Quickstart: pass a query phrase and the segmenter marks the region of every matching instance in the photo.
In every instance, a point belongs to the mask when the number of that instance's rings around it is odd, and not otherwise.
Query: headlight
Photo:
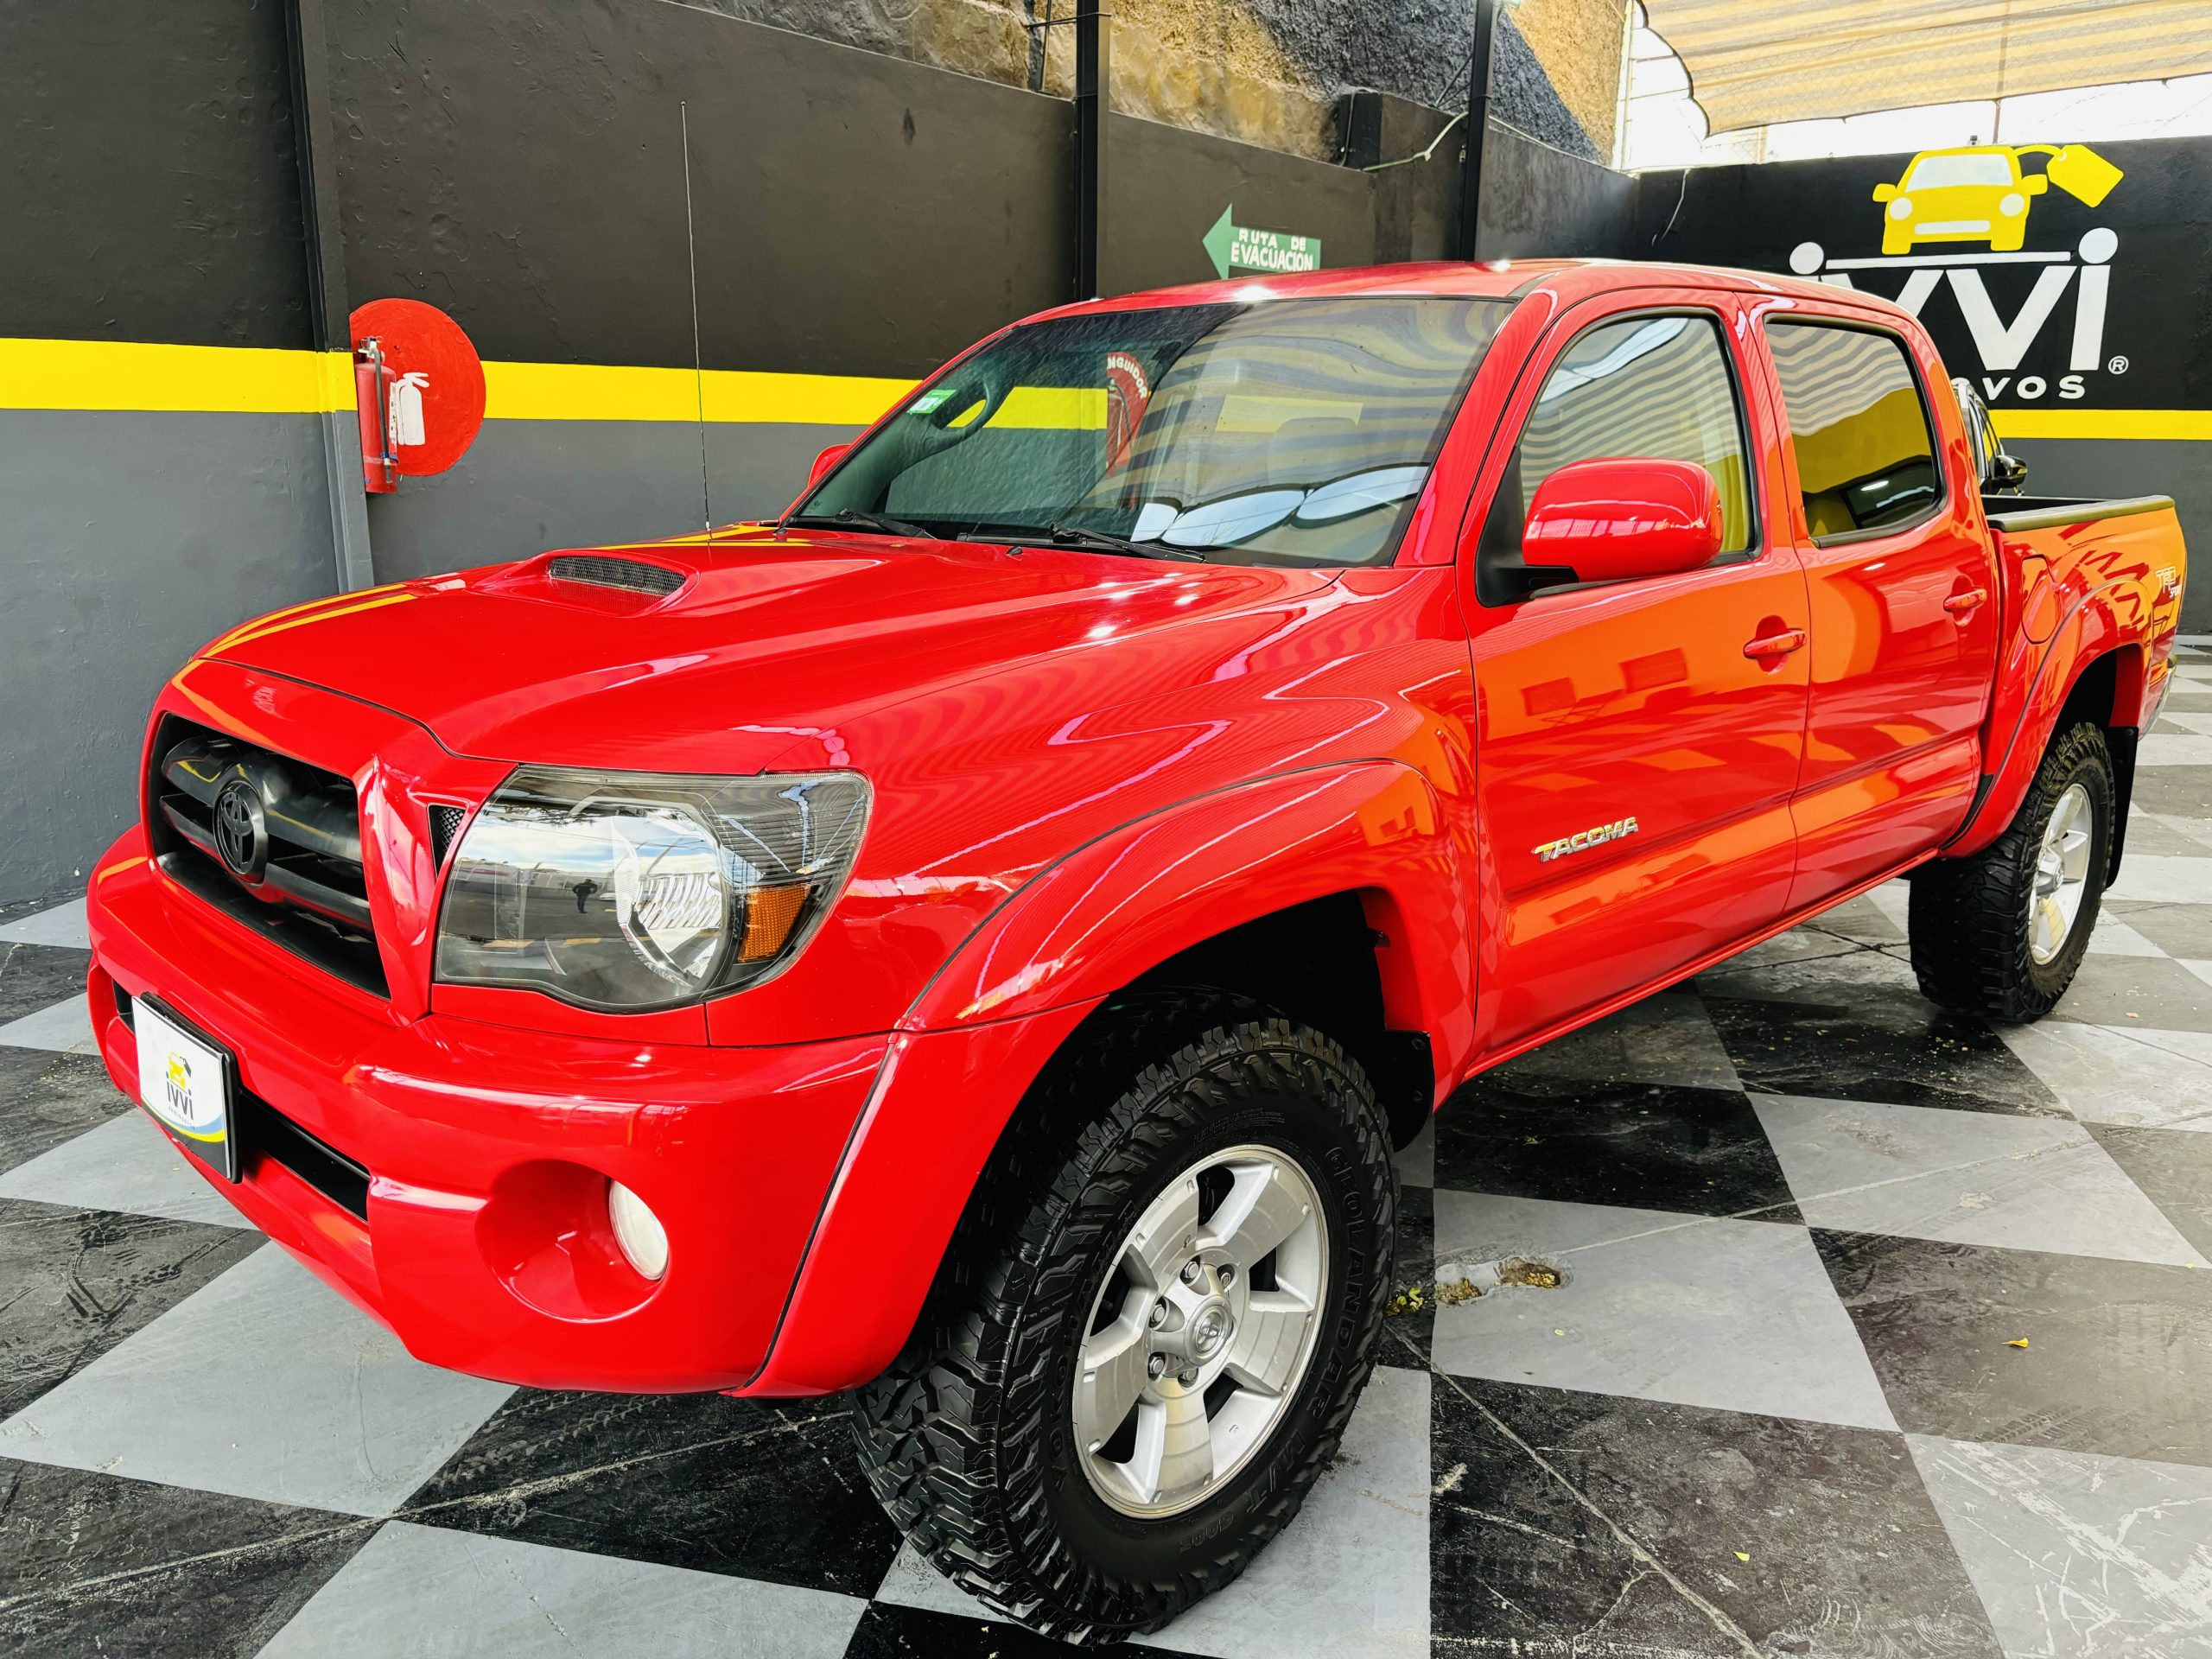
[[[2007,217],[2017,216],[2022,213],[2026,207],[2026,200],[2024,195],[2013,191],[2004,195],[1999,204],[2001,215]]]
[[[1912,211],[1912,205],[1909,197],[1899,196],[1893,199],[1889,206],[1888,212],[1891,218],[1901,220],[1910,217]]]
[[[858,773],[773,774],[748,778],[578,772],[529,766],[518,770],[472,820],[454,861],[441,912],[435,975],[442,983],[530,988],[587,1008],[624,1012],[675,1007],[766,980],[793,960],[821,923],[850,872],[868,812],[870,787]]]

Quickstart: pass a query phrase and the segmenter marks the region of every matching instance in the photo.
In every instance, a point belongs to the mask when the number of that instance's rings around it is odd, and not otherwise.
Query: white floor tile
[[[2122,1029],[2049,1019],[2037,1025],[1998,1028],[2001,1039],[2070,1112],[2084,1122],[2212,1132],[2212,1034],[2142,1028]]]
[[[1589,1026],[1565,1034],[1514,1060],[1497,1075],[1509,1084],[1514,1077],[1551,1077],[1642,1083],[1667,1086],[1735,1089],[1741,1084],[1700,997],[1676,991],[1648,996]]]
[[[1567,1281],[1557,1289],[1505,1287],[1435,1313],[1434,1363],[1446,1373],[1869,1427],[1897,1427],[1859,1338],[1805,1230],[1801,1226],[1439,1190],[1434,1203],[1439,1278],[1454,1263],[1472,1266],[1517,1255],[1564,1268]]]
[[[2138,765],[2150,766],[2212,765],[2212,736],[2153,732],[2142,737],[2138,747]]]
[[[1429,1596],[1430,1378],[1425,1371],[1378,1366],[1346,1431],[1338,1457],[1320,1478],[1295,1521],[1237,1580],[1141,1643],[1220,1659],[1278,1659],[1291,1654],[1329,1655],[1331,1659],[1426,1659],[1430,1651]],[[909,1548],[902,1548],[876,1596],[881,1601],[979,1618],[995,1617],[938,1573]]]
[[[407,1355],[396,1339],[278,1249],[259,1250],[0,1426],[0,1455],[270,1501],[370,1516],[390,1514],[512,1394],[512,1388],[429,1367]]]
[[[0,1046],[71,1052],[96,1052],[87,1001],[80,995],[0,1026]]]
[[[2124,857],[2120,878],[2108,891],[2107,896],[2118,899],[2173,903],[2212,904],[2212,855],[2202,858],[2167,855],[2130,855]]]
[[[243,1228],[251,1225],[215,1185],[199,1173],[194,1160],[139,1110],[133,1109],[1,1175],[0,1197]]]
[[[2093,931],[2088,950],[2091,955],[2136,957],[2163,957],[2167,954],[2151,940],[2111,912],[2100,914]]]
[[[77,949],[90,949],[84,899],[80,898],[0,925],[0,942],[35,944]]]
[[[652,1655],[658,1659],[835,1659],[843,1654],[867,1603],[829,1592],[398,1522],[385,1524],[260,1652],[259,1659],[572,1659],[578,1655]]]
[[[2202,1267],[2209,1265],[2081,1124],[2071,1120],[1896,1105],[1753,1095],[1751,1099],[1808,1223],[1817,1227],[1998,1247]]]
[[[2073,1659],[2178,1659],[2212,1653],[2212,1468],[2139,1461],[2042,1447],[1981,1444],[1913,1435],[1906,1437],[1916,1465],[2007,1655],[2021,1659],[2062,1656]]]

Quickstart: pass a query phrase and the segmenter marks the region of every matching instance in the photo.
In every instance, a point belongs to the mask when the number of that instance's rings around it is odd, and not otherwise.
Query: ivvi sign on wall
[[[1868,205],[1834,239],[1801,241],[1789,254],[1791,270],[1836,286],[1866,289],[1894,301],[1936,331],[1954,369],[1973,375],[1991,405],[2013,407],[2101,401],[2106,379],[2130,372],[2133,357],[2110,341],[2113,278],[2129,256],[2122,234],[2097,212],[2127,185],[2124,169],[2085,144],[1990,145],[1928,150],[1914,156],[1898,175],[1874,184]],[[1961,328],[1971,352],[1957,350]],[[1878,252],[1856,251],[1878,240]]]

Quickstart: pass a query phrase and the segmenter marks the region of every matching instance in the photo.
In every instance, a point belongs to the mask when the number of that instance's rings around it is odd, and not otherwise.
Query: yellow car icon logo
[[[1872,200],[1886,205],[1882,248],[1885,257],[1908,254],[1920,243],[1980,242],[1997,252],[2016,251],[2023,248],[2031,201],[2054,184],[2092,207],[2098,206],[2123,175],[2122,171],[2084,146],[2026,145],[2022,147],[1974,146],[1922,152],[1915,156],[1898,181],[1877,185]],[[2042,173],[2024,172],[2021,158],[2031,156],[2049,157]]]

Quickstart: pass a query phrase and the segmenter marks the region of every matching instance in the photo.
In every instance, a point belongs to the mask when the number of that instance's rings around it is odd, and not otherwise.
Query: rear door
[[[1792,908],[1818,902],[1879,874],[1939,840],[1961,820],[1972,803],[1980,769],[1979,736],[1993,674],[2001,601],[1993,551],[1972,504],[1979,486],[1962,429],[1936,416],[1941,365],[1906,335],[1843,309],[1824,315],[1815,303],[1764,305],[1758,330],[1785,423],[1789,514],[1776,527],[1793,538],[1808,583],[1811,608],[1810,708],[1803,775],[1794,810],[1800,850]]]
[[[1477,501],[1490,503],[1485,521],[1461,552],[1478,705],[1478,797],[1496,955],[1479,978],[1489,1045],[1510,1044],[1710,955],[1783,914],[1795,856],[1789,803],[1798,777],[1808,698],[1803,641],[1808,602],[1786,518],[1775,520],[1777,427],[1741,347],[1745,314],[1734,296],[1699,289],[1656,296],[1649,292],[1572,308],[1544,340],[1516,390]],[[1633,581],[1513,593],[1521,525],[1538,484],[1560,465],[1605,456],[1698,461],[1714,474],[1723,501],[1724,553],[1705,569]]]

